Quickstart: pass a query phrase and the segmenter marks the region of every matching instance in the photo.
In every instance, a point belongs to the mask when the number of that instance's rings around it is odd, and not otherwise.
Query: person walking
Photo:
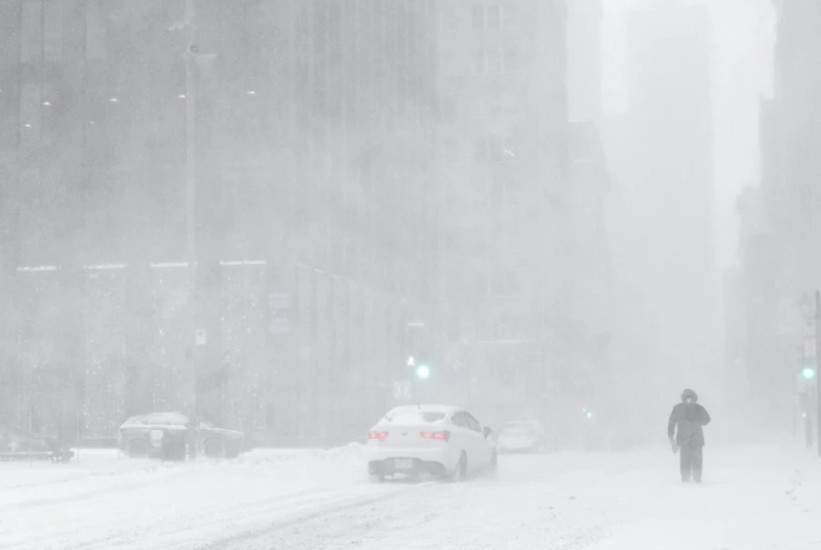
[[[710,422],[710,415],[703,406],[699,404],[696,392],[691,389],[685,389],[681,395],[681,402],[674,406],[669,419],[667,432],[673,451],[680,453],[680,463],[681,481],[687,483],[692,479],[696,482],[702,481],[704,435],[702,427]]]

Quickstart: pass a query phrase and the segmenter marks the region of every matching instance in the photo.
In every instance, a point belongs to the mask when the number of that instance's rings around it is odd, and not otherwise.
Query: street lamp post
[[[189,430],[193,430],[198,422],[197,363],[199,339],[198,314],[200,296],[199,291],[197,236],[196,218],[197,214],[196,145],[196,87],[194,71],[195,57],[198,51],[195,41],[194,0],[185,0],[186,51],[184,55],[185,67],[185,113],[186,133],[185,185],[186,237],[186,255],[189,269],[190,289],[188,308],[188,333],[186,339],[188,347],[188,369],[185,378],[187,382],[186,394],[188,418],[191,424]],[[196,439],[191,431],[188,440],[189,458],[196,458]]]
[[[187,44],[185,55],[185,101],[186,143],[185,179],[186,183],[186,232],[187,258],[192,267],[196,267],[196,203],[195,130],[195,94],[194,71],[194,57],[197,52],[197,47],[194,43],[194,9],[193,0],[186,0],[185,6],[186,12],[186,22]]]
[[[821,457],[821,291],[815,290],[815,310],[814,314],[815,318],[814,328],[815,332],[815,376],[816,390],[815,394],[816,406],[816,438],[818,455]]]

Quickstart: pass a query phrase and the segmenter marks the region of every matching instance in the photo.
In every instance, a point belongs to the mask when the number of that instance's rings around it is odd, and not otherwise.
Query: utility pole
[[[197,350],[199,331],[198,323],[199,319],[200,302],[198,263],[197,234],[196,127],[196,85],[194,71],[195,57],[199,48],[195,45],[194,0],[185,0],[186,49],[184,54],[185,66],[185,100],[186,146],[185,174],[186,190],[185,196],[186,222],[186,257],[188,265],[190,290],[188,305],[187,349],[188,367],[184,377],[187,382],[185,392],[187,414],[190,422],[188,443],[190,459],[196,458],[196,442],[195,431],[198,420],[198,397],[197,392],[198,354]]]
[[[185,62],[185,92],[186,148],[186,161],[185,165],[186,185],[186,222],[187,256],[189,267],[196,268],[196,255],[197,251],[196,242],[196,178],[195,155],[196,151],[195,142],[196,137],[195,118],[195,102],[194,57],[199,49],[194,43],[195,32],[193,0],[185,0],[185,10],[187,46],[184,56]]]
[[[819,457],[821,457],[821,376],[819,376],[821,368],[821,291],[816,290],[815,293],[815,347],[816,345],[815,354],[815,375],[816,389],[815,393],[816,409],[816,439]]]

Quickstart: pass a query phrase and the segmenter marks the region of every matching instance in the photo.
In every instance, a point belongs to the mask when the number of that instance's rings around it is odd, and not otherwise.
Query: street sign
[[[412,395],[412,385],[410,381],[393,381],[393,395],[394,399],[402,400],[406,400],[411,399]]]

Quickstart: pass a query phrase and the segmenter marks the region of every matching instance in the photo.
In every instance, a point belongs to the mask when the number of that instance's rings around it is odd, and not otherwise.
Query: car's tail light
[[[450,431],[437,431],[435,432],[421,432],[420,434],[422,438],[426,439],[441,440],[445,441],[449,440]]]
[[[370,432],[369,433],[369,440],[384,440],[388,437],[388,432],[382,431],[372,431]]]

